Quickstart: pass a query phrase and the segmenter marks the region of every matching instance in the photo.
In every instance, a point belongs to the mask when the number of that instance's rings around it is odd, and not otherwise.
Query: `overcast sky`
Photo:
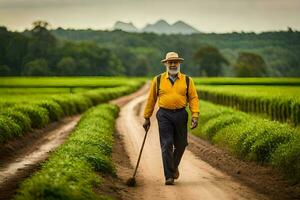
[[[0,0],[0,24],[5,26],[12,30],[23,30],[31,27],[32,22],[36,20],[45,20],[49,22],[53,28],[59,27],[80,29],[84,28],[101,29],[111,29],[116,21],[131,22],[139,28],[143,27],[148,23],[153,23],[160,19],[165,19],[167,22],[172,23],[181,20],[204,32],[213,32],[252,31],[257,32],[275,30],[286,30],[288,26],[300,31],[300,0]]]

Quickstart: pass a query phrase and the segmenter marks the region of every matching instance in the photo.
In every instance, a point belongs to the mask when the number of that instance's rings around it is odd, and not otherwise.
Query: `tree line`
[[[95,75],[108,76],[123,75],[125,71],[120,59],[117,58],[115,53],[111,49],[101,47],[91,41],[74,42],[72,41],[65,41],[58,39],[47,29],[49,25],[47,22],[39,21],[32,24],[34,25],[33,29],[26,33],[10,32],[4,27],[0,27],[0,75],[29,76],[47,76],[51,75],[62,76],[87,75]]]
[[[217,34],[213,33],[207,34],[202,33],[189,35],[160,35],[152,33],[129,33],[118,30],[112,31],[100,31],[88,29],[84,30],[62,29],[49,30],[49,23],[42,21],[33,22],[33,28],[22,32],[11,32],[4,27],[0,27],[0,75],[55,75],[59,76],[80,75],[100,75],[111,76],[115,75],[138,76],[151,76],[162,72],[166,69],[160,62],[168,51],[177,51],[185,60],[181,68],[184,73],[196,76],[239,76],[243,77],[252,76],[300,76],[300,33],[291,29],[279,32],[251,33],[235,33]]]

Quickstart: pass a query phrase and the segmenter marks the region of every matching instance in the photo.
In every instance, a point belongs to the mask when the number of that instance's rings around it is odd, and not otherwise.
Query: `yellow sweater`
[[[178,76],[173,85],[169,79],[169,74],[166,72],[161,75],[160,86],[158,102],[158,106],[163,108],[170,109],[177,109],[182,108],[187,106],[186,95],[186,84],[185,75],[179,72]],[[151,84],[150,91],[148,97],[147,103],[144,112],[144,118],[149,118],[152,116],[153,112],[157,99],[157,79],[158,78],[154,77]],[[198,117],[199,113],[199,101],[196,89],[193,81],[190,76],[189,85],[189,92],[188,90],[189,98],[189,108],[192,113],[192,117]]]

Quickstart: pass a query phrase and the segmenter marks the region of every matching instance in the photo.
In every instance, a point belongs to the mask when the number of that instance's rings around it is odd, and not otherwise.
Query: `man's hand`
[[[144,122],[143,126],[146,132],[147,131],[148,131],[150,127],[151,123],[150,124],[150,119],[149,118],[145,118],[145,122]]]
[[[198,117],[192,117],[191,124],[191,129],[193,129],[197,127],[198,123]]]

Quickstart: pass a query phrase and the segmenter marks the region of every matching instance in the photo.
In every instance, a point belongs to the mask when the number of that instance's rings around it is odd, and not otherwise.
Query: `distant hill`
[[[167,22],[164,20],[160,20],[153,24],[147,24],[143,29],[139,30],[131,23],[119,22],[121,21],[116,22],[113,29],[115,30],[119,29],[128,32],[150,32],[160,34],[187,34],[200,33],[198,30],[182,21],[178,21],[172,25]]]
[[[151,32],[161,34],[188,34],[199,33],[199,31],[191,26],[182,21],[178,21],[172,25],[171,25],[164,20],[160,20],[153,24],[149,24],[141,31],[146,32]]]
[[[184,34],[188,34],[199,33],[199,31],[193,27],[189,25],[182,21],[178,21],[172,25],[173,31],[179,33]]]
[[[153,24],[148,24],[141,30],[144,32],[148,32],[161,33],[159,34],[164,33],[170,33],[172,30],[172,26],[169,24],[164,20],[160,20],[155,23]]]
[[[117,29],[122,30],[128,32],[138,32],[139,30],[131,23],[124,23],[126,22],[117,21],[114,26],[113,29],[115,30],[119,30]]]

